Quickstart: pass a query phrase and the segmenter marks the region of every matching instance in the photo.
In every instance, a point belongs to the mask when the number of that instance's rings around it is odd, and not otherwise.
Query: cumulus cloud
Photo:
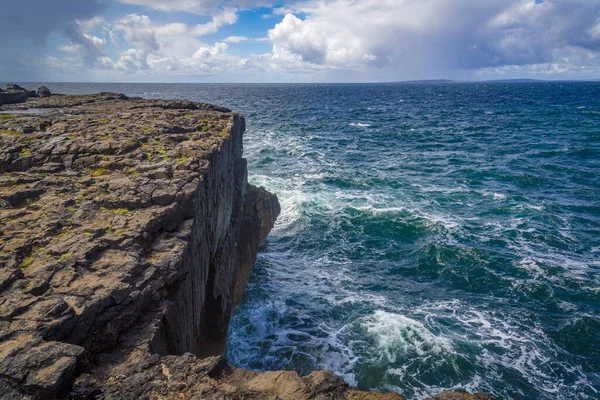
[[[351,25],[325,23],[316,19],[310,19],[302,20],[292,14],[287,14],[280,23],[270,30],[268,36],[273,45],[274,58],[298,63],[305,62],[318,65],[328,65],[334,67],[344,67],[348,68],[364,62],[376,61],[378,57],[366,51],[366,43],[353,33]]]
[[[532,0],[510,0],[475,2],[468,0],[457,0],[450,2],[443,0],[336,0],[327,2],[317,1],[299,2],[278,10],[288,14],[268,33],[273,46],[273,58],[304,63],[305,67],[354,68],[358,66],[394,69],[399,77],[439,74],[449,71],[499,67],[509,65],[536,65],[565,59],[565,53],[586,51],[596,54],[600,49],[599,0],[549,0],[539,3]]]
[[[149,17],[144,15],[130,14],[114,23],[112,27],[113,32],[121,33],[124,39],[139,50],[146,54],[150,54],[159,51],[160,47],[157,38],[157,29],[152,23]],[[115,37],[113,34],[113,40]]]
[[[110,34],[111,40],[115,48],[121,49],[119,60],[112,65],[113,69],[130,71],[143,70],[170,71],[176,71],[191,67],[195,65],[206,66],[207,56],[216,56],[224,54],[228,47],[224,42],[210,46],[201,41],[201,37],[217,31],[221,26],[234,23],[237,18],[235,12],[228,10],[222,10],[214,15],[210,21],[204,24],[190,25],[180,23],[156,24],[146,15],[130,14],[112,24]],[[203,63],[198,63],[199,59],[203,59]],[[110,67],[110,62],[104,64]]]
[[[65,36],[71,41],[71,45],[62,46],[58,49],[66,53],[79,54],[87,66],[93,66],[97,58],[104,56],[107,40],[102,37],[96,36],[90,33],[98,28],[102,28],[106,29],[107,25],[105,19],[97,17],[87,20],[76,20],[65,25],[64,32]]]

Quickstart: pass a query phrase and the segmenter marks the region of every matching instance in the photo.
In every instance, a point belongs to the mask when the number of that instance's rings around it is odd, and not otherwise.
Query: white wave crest
[[[420,322],[402,315],[386,312],[378,309],[374,314],[363,321],[362,326],[373,339],[381,352],[390,362],[394,362],[400,357],[407,355],[414,354],[420,357],[431,354],[438,354],[452,351],[452,345],[448,339],[434,335]]]

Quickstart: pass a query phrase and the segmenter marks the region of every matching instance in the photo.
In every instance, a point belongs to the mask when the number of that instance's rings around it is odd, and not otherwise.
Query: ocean
[[[251,182],[278,194],[283,212],[258,257],[245,298],[232,317],[226,354],[231,365],[258,370],[293,369],[305,374],[315,369],[330,369],[362,389],[390,390],[415,400],[450,389],[488,392],[502,399],[600,399],[600,83],[556,82],[516,83],[313,84],[48,84],[51,90],[64,93],[114,91],[133,96],[186,99],[219,104],[244,114],[248,123],[244,143]]]

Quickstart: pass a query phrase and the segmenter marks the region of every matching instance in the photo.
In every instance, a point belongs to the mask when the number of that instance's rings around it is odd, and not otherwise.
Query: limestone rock
[[[28,90],[16,84],[7,84],[6,87],[6,91],[26,91]]]
[[[14,84],[6,84],[6,91],[0,90],[0,105],[7,104],[14,104],[26,102],[29,97],[37,97],[37,93],[34,91],[30,91],[18,85]]]
[[[276,196],[263,192],[273,208],[255,217],[256,232],[245,230],[246,238],[240,234],[246,210],[256,210],[259,199],[246,194],[255,192],[247,183],[246,163],[242,156],[243,117],[216,107],[184,103],[183,108],[158,100],[130,100],[124,95],[106,93],[94,96],[55,96],[36,99],[35,107],[48,110],[41,114],[9,114],[0,120],[0,289],[0,321],[7,322],[7,337],[25,332],[40,346],[53,342],[80,348],[78,354],[56,357],[56,366],[32,355],[31,360],[45,367],[28,386],[15,388],[38,398],[55,396],[71,384],[75,364],[94,366],[99,355],[119,348],[144,349],[147,354],[183,354],[203,344],[202,353],[218,355],[219,349],[211,344],[222,341],[227,329],[238,268],[249,272],[259,245],[279,214]],[[0,363],[0,377],[17,373],[12,352],[6,358],[12,364]],[[236,247],[252,241],[254,254],[239,260]],[[124,346],[123,339],[129,331],[134,332]]]
[[[37,91],[37,97],[43,98],[46,97],[50,97],[52,94],[50,90],[45,86],[40,86],[38,90]]]
[[[27,101],[29,94],[27,91],[5,91],[0,93],[0,105],[7,104],[12,104],[23,103]]]

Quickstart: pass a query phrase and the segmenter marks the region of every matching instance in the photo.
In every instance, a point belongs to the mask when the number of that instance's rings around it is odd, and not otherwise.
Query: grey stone
[[[40,87],[37,92],[37,96],[41,98],[48,97],[52,95],[51,91],[45,86],[40,86]]]

